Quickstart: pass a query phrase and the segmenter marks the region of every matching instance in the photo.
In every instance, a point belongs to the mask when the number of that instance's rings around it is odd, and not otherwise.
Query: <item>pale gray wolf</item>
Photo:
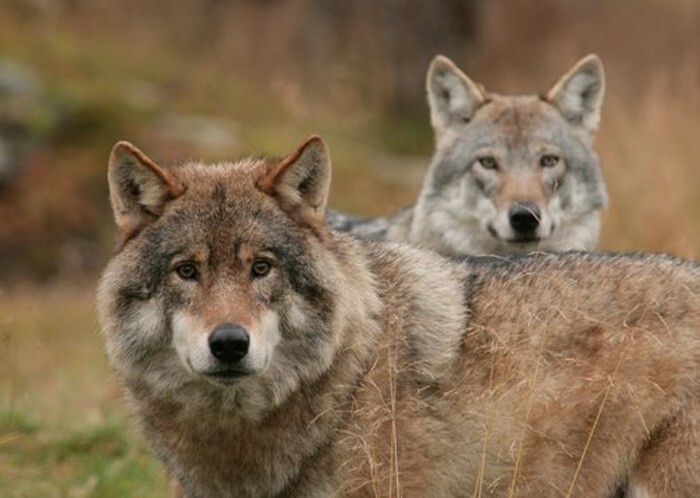
[[[363,219],[337,212],[330,212],[327,221],[337,229],[347,231],[360,238],[406,242],[434,250],[444,255],[493,254],[539,250],[593,250],[597,244],[600,230],[600,214],[608,201],[599,159],[594,148],[594,136],[599,124],[605,84],[603,66],[598,56],[590,55],[581,59],[542,96],[502,95],[487,92],[467,76],[444,56],[436,56],[429,69],[426,86],[436,144],[433,158],[427,172],[416,204],[387,217]]]
[[[330,176],[330,159],[323,140],[314,136],[282,160],[251,158],[220,164],[185,163],[165,168],[127,142],[114,146],[107,172],[120,243],[101,280],[98,293],[99,314],[109,356],[142,429],[161,460],[189,497],[470,497],[475,496],[564,497],[700,497],[700,267],[666,256],[571,254],[537,254],[452,260],[406,245],[362,241],[330,229],[324,222]]]

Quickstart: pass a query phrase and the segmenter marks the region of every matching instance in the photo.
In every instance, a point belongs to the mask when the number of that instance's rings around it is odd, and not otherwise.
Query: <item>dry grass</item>
[[[685,78],[673,84],[658,76],[650,78],[649,87],[628,107],[615,101],[614,94],[609,100],[600,137],[600,148],[611,201],[610,207],[603,221],[602,247],[614,250],[643,250],[667,252],[690,258],[698,258],[700,254],[700,225],[697,221],[700,217],[700,169],[696,166],[700,153],[700,116],[696,111],[700,106],[700,98],[697,93],[697,78]],[[698,75],[700,64],[693,62],[691,73]]]
[[[59,426],[76,421],[62,418],[63,413],[74,410],[82,414],[80,423],[98,423],[105,419],[104,407],[116,394],[109,380],[110,375],[98,332],[91,292],[70,288],[5,291],[0,302],[0,336],[2,340],[0,368],[1,390],[4,408],[11,410],[38,414]]]

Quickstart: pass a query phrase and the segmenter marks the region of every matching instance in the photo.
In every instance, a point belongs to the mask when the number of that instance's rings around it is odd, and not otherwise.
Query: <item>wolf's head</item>
[[[432,62],[427,76],[427,90],[432,122],[436,137],[436,151],[418,202],[411,238],[415,241],[432,240],[436,249],[448,253],[495,253],[535,249],[592,249],[597,243],[599,228],[599,213],[606,204],[606,193],[597,155],[593,149],[593,139],[599,123],[604,89],[603,68],[598,56],[590,55],[582,59],[558,80],[544,96],[504,96],[487,93],[463,73],[447,58],[438,55]]]
[[[352,289],[360,285],[371,285],[370,278],[355,272],[351,283],[340,268],[351,256],[345,255],[322,222],[330,183],[330,161],[324,141],[314,136],[281,161],[247,159],[232,163],[211,164],[189,163],[167,168],[158,165],[129,143],[121,142],[114,147],[109,164],[109,181],[112,205],[121,240],[119,251],[107,267],[98,291],[100,315],[111,361],[123,377],[149,391],[172,399],[204,395],[206,402],[218,401],[252,418],[283,401],[302,381],[311,382],[327,370],[342,339],[342,329],[350,314],[368,307]]]

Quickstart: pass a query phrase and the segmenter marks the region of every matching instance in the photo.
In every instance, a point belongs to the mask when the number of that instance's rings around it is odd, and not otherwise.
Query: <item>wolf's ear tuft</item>
[[[323,220],[329,192],[331,173],[331,164],[327,146],[323,139],[319,136],[313,134],[292,153],[270,168],[265,175],[258,180],[257,185],[259,189],[268,194],[277,197],[285,208],[300,209],[303,216],[309,216],[311,220],[319,221]]]
[[[558,108],[565,118],[574,124],[581,125],[591,132],[595,132],[599,126],[601,109],[605,90],[605,79],[603,65],[598,55],[590,54],[580,60],[554,84],[546,95],[546,99]]]
[[[426,86],[431,115],[431,124],[438,134],[451,125],[462,124],[468,122],[479,107],[485,102],[486,98],[479,86],[467,77],[451,60],[444,56],[438,54],[431,63],[428,72]]]
[[[111,203],[116,223],[122,236],[127,238],[161,215],[167,202],[180,196],[185,190],[184,186],[164,169],[155,163],[136,147],[129,142],[121,141],[114,146],[110,156],[108,168],[108,178]]]

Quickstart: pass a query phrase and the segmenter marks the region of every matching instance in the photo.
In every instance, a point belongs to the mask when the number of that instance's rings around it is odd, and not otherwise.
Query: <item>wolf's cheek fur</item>
[[[208,353],[207,336],[204,330],[199,325],[196,319],[192,314],[181,311],[176,311],[173,315],[171,320],[172,336],[172,344],[185,370],[191,373],[196,374],[199,370],[204,370],[208,363]]]
[[[574,172],[568,173],[565,178],[560,184],[558,194],[559,205],[562,211],[561,216],[567,218],[566,222],[576,220],[581,216],[589,213],[590,199],[591,196],[585,181],[581,179],[579,175]]]
[[[168,341],[168,335],[166,319],[155,296],[157,285],[152,277],[143,273],[134,262],[135,258],[133,252],[119,254],[108,267],[100,281],[98,293],[98,311],[107,341],[107,348],[110,359],[116,365],[130,364],[130,368],[144,369],[153,355]]]

